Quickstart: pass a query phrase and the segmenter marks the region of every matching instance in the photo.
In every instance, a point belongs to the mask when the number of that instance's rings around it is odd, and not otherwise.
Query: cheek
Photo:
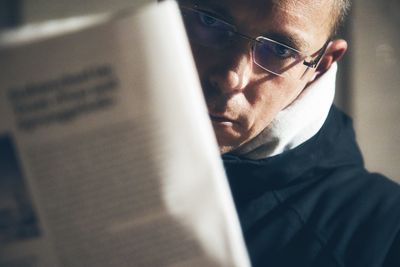
[[[301,92],[304,85],[304,81],[296,80],[288,80],[277,76],[265,82],[253,85],[252,90],[249,90],[246,96],[250,106],[253,117],[254,125],[265,124],[265,128],[268,123],[272,121],[277,114],[293,102]]]
[[[281,79],[277,80],[274,86],[274,95],[273,97],[275,102],[279,105],[279,109],[281,110],[285,108],[291,104],[298,96],[302,91],[305,86],[306,82],[305,80],[293,79],[295,80],[279,78]]]
[[[194,44],[191,44],[192,51],[193,55],[200,78],[204,73],[206,73],[209,68],[213,63],[216,58],[219,58],[214,55],[207,49],[198,46]]]

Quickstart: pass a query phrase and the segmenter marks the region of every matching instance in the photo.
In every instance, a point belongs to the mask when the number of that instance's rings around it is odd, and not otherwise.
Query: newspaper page
[[[171,0],[157,4],[149,4],[126,14],[117,16],[100,16],[94,19],[72,19],[0,35],[0,266],[223,266],[250,266],[239,223],[217,148],[177,4]]]

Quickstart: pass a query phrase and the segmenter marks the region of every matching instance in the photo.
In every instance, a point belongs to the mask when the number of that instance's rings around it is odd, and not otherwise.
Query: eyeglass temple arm
[[[329,39],[320,50],[318,53],[317,57],[315,59],[308,62],[306,60],[302,63],[308,67],[312,68],[316,68],[323,56],[330,42],[330,39]]]

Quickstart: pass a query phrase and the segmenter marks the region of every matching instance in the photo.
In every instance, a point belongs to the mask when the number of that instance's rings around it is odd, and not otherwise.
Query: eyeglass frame
[[[298,50],[285,44],[267,37],[261,35],[254,38],[250,36],[237,31],[236,25],[229,23],[226,21],[208,13],[202,10],[199,10],[197,4],[193,7],[189,7],[181,5],[179,5],[181,10],[188,10],[205,15],[209,17],[214,19],[219,22],[222,23],[232,29],[231,31],[227,30],[231,36],[236,35],[242,38],[250,41],[253,43],[251,48],[252,52],[253,63],[268,72],[276,75],[284,77],[284,75],[275,72],[268,69],[257,62],[256,63],[256,58],[254,55],[255,51],[254,47],[254,43],[263,43],[258,39],[263,39],[280,45],[289,49],[299,54],[303,59],[303,63],[307,68],[303,74],[301,75],[300,80],[306,74],[309,68],[316,68],[319,64],[329,45],[331,41],[329,37],[321,48],[312,54],[308,55],[304,52]],[[309,61],[304,58],[315,58]]]

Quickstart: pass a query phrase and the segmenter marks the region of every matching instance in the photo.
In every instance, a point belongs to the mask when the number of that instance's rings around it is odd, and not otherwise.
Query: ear
[[[315,71],[313,78],[312,77],[311,82],[313,81],[326,72],[332,65],[334,63],[340,60],[346,52],[347,51],[348,45],[346,41],[342,39],[332,40],[331,42],[328,46],[326,51]]]

